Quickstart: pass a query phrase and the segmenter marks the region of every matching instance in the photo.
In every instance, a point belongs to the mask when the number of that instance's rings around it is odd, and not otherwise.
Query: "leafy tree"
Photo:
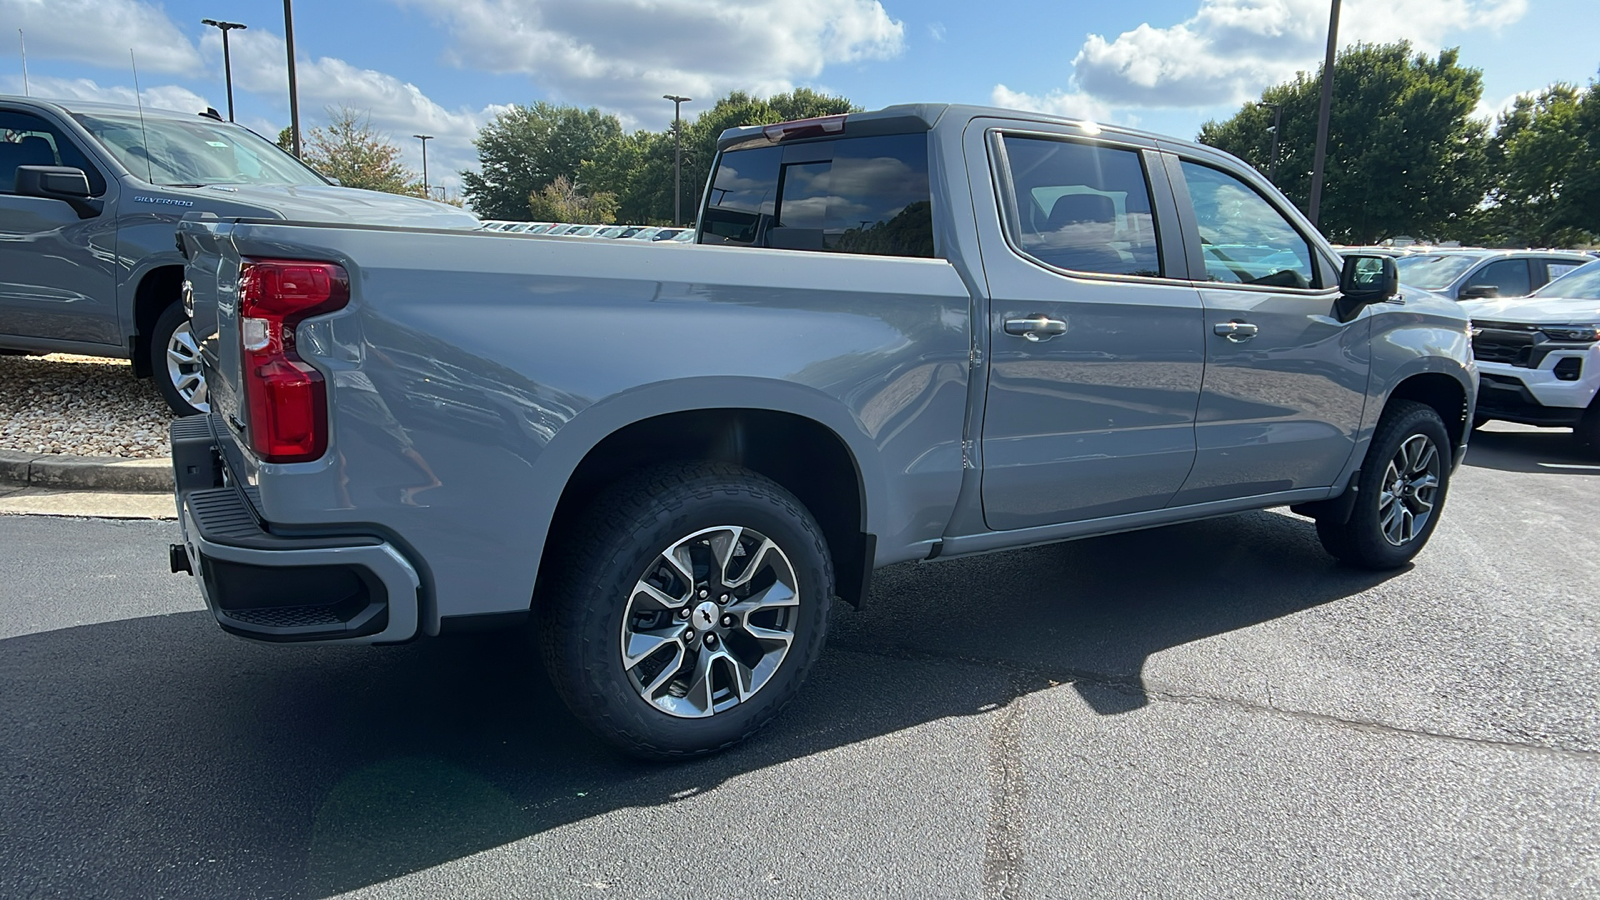
[[[293,154],[293,130],[292,126],[285,126],[278,134],[276,141],[277,145],[286,152]]]
[[[607,192],[598,192],[586,195],[566,176],[560,175],[528,198],[528,209],[533,220],[579,224],[610,224],[616,221],[617,201],[615,195]]]
[[[559,177],[577,180],[582,162],[596,158],[603,148],[623,137],[619,119],[594,108],[585,110],[570,106],[558,106],[540,101],[528,106],[514,106],[499,115],[481,130],[475,142],[480,161],[481,172],[462,172],[464,194],[478,215],[488,219],[522,219],[528,215],[530,198]]]
[[[400,162],[400,149],[383,134],[372,127],[368,115],[345,106],[327,109],[328,125],[311,129],[303,145],[304,161],[326,177],[336,179],[342,186],[400,194],[423,195],[419,177]]]
[[[1487,145],[1487,162],[1494,175],[1487,199],[1470,239],[1491,245],[1563,246],[1585,241],[1582,210],[1572,208],[1568,186],[1583,161],[1587,140],[1580,120],[1585,97],[1573,85],[1558,83],[1537,94],[1522,94],[1499,119],[1498,129]]]
[[[1465,232],[1485,190],[1487,123],[1471,116],[1482,94],[1481,71],[1460,66],[1456,49],[1443,50],[1436,58],[1412,53],[1408,41],[1382,45],[1357,44],[1341,52],[1335,62],[1329,136],[1319,226],[1333,240],[1367,244],[1398,233],[1445,239]],[[1281,104],[1283,113],[1277,170],[1277,185],[1302,209],[1308,205],[1322,73],[1300,73],[1293,81],[1266,89],[1259,104],[1248,104],[1226,122],[1206,122],[1198,140],[1230,152],[1266,172],[1273,111],[1268,104]]]
[[[669,222],[672,216],[672,190],[673,149],[670,131],[661,133],[643,130],[622,137],[600,148],[594,159],[584,161],[579,172],[580,181],[596,191],[613,194],[618,202],[617,216],[620,221],[643,224]],[[685,196],[685,209],[689,208],[693,200]]]

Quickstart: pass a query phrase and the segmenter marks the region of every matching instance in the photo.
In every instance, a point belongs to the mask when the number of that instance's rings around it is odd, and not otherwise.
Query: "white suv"
[[[1586,443],[1600,448],[1600,408],[1594,401],[1600,389],[1600,261],[1594,261],[1553,281],[1525,298],[1463,301],[1472,319],[1473,348],[1481,377],[1476,421],[1502,420],[1541,426],[1572,426]]]

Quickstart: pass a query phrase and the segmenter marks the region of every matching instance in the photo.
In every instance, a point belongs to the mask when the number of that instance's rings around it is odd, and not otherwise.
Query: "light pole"
[[[299,159],[302,155],[301,133],[298,109],[292,13],[292,0],[284,0],[285,30],[287,49],[288,78],[291,122],[292,144],[294,155]]]
[[[675,103],[674,123],[675,143],[674,214],[673,224],[675,228],[681,224],[681,103],[691,102],[691,98],[674,95],[663,95],[663,98]]]
[[[228,106],[228,117],[230,122],[234,122],[234,109],[233,94],[231,82],[231,66],[230,49],[228,32],[235,29],[242,30],[247,28],[245,24],[209,19],[202,19],[202,25],[216,27],[221,31],[224,54],[226,91]]]
[[[1274,112],[1274,121],[1270,131],[1272,135],[1269,153],[1269,168],[1268,175],[1269,181],[1276,185],[1276,170],[1278,159],[1278,151],[1282,117],[1282,103],[1263,103],[1262,105],[1272,108]]]
[[[421,141],[423,178],[424,182],[424,196],[427,197],[431,196],[429,189],[428,178],[426,145],[428,140],[433,139],[433,135],[415,134],[412,136],[417,138]]]
[[[1322,82],[1316,146],[1308,213],[1308,218],[1314,226],[1318,225],[1319,209],[1325,169],[1326,146],[1328,137],[1338,25],[1340,10],[1340,0],[1331,0],[1330,20]]]

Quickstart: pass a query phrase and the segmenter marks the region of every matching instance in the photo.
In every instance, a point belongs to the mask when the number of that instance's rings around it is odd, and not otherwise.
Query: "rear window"
[[[926,133],[851,138],[731,151],[722,154],[702,215],[702,243],[892,256],[934,257],[934,249]]]

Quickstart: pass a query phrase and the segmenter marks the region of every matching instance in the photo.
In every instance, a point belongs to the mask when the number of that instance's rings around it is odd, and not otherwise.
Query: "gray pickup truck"
[[[1124,129],[987,108],[920,105],[725,132],[700,209],[697,245],[686,249],[551,237],[238,220],[182,223],[197,331],[213,383],[212,412],[172,426],[182,544],[172,546],[172,569],[194,573],[223,630],[267,642],[384,643],[524,623],[573,714],[620,747],[643,756],[686,756],[726,747],[765,723],[793,696],[820,653],[833,599],[862,603],[874,568],[1052,542],[1283,505],[1313,517],[1330,553],[1358,567],[1402,567],[1431,536],[1469,434],[1477,388],[1466,319],[1454,302],[1400,288],[1388,257],[1340,257],[1276,190],[1243,163],[1208,147]]]
[[[188,115],[154,109],[0,96],[0,354],[59,352],[131,359],[136,376],[154,378],[168,404],[181,415],[208,409],[201,364],[180,299],[184,262],[175,245],[174,226],[186,212],[208,212],[220,217],[476,228],[476,217],[441,203],[335,186],[271,143],[210,113]]]

